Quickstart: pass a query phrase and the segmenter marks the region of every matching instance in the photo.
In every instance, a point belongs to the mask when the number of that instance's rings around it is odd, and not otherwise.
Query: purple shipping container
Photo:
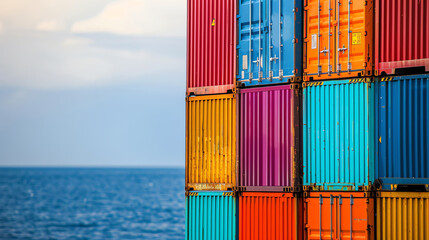
[[[300,101],[301,89],[299,85],[295,84],[278,86],[248,89],[241,89],[239,92],[239,144],[240,174],[238,174],[240,191],[294,191],[299,190],[301,179],[300,137],[300,113],[301,105]]]

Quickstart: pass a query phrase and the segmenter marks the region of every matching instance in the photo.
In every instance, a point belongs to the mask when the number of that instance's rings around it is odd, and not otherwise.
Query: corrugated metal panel
[[[395,69],[418,67],[423,67],[429,72],[429,0],[376,0],[375,37],[375,66],[376,74],[382,74],[383,72],[389,74],[395,74]]]
[[[282,86],[259,88],[240,90],[240,182],[240,186],[281,186],[292,187],[300,184],[299,144],[300,136],[299,130],[300,118],[300,90],[296,84]]]
[[[373,167],[374,142],[373,115],[374,95],[371,83],[363,82],[371,79],[353,79],[347,80],[307,83],[303,90],[303,149],[304,185],[317,185],[326,190],[359,190],[359,186],[368,186],[374,179]]]
[[[309,196],[304,199],[304,225],[306,226],[305,239],[309,240],[330,239],[366,239],[370,240],[374,239],[374,200],[365,196],[364,192],[331,192],[311,192]]]
[[[372,76],[373,64],[373,1],[371,0],[307,0],[305,4],[304,21],[304,81],[346,78]]]
[[[187,95],[193,94],[197,95],[206,94],[224,93],[235,88],[235,40],[236,36],[235,27],[235,22],[236,0],[188,0],[188,25],[187,48]]]
[[[302,36],[303,32],[302,25],[302,16],[303,0],[287,0],[256,1],[244,0],[239,2],[237,19],[238,29],[238,65],[237,80],[241,83],[247,86],[264,84],[283,83],[288,82],[292,76],[302,76]]]
[[[299,217],[300,217],[302,213],[297,211],[299,208],[298,204],[299,199],[293,197],[293,193],[266,193],[244,192],[239,197],[239,239],[246,240],[290,239],[291,240],[300,239],[297,235],[298,232],[302,231]]]
[[[213,95],[187,98],[187,164],[186,168],[187,186],[188,190],[229,190],[236,186],[236,101],[235,94],[226,94],[224,95]]]
[[[429,184],[429,128],[428,124],[429,120],[429,75],[420,75],[416,76],[392,77],[376,79],[375,88],[376,131],[375,140],[377,141],[376,148],[376,178],[381,180],[384,189],[392,189],[391,184]]]
[[[407,192],[378,192],[376,200],[377,216],[376,235],[378,240],[402,239],[425,240],[429,239],[429,193]]]
[[[229,239],[233,240],[236,239],[236,201],[233,192],[189,192],[186,201],[187,214],[186,219],[187,219],[186,236],[186,240],[199,240],[203,239],[206,240]]]

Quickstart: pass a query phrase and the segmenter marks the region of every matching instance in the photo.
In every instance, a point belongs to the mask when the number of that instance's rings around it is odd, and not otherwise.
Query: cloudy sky
[[[0,165],[13,166],[184,166],[184,137],[186,34],[186,0],[0,0]]]

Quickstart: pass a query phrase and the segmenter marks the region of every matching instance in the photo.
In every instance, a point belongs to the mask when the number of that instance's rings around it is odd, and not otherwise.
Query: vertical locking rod
[[[328,19],[328,75],[330,75],[332,71],[331,61],[330,56],[331,38],[331,6],[331,0],[329,0]]]
[[[262,47],[261,36],[261,26],[262,10],[262,0],[259,0],[259,62],[259,70],[258,77],[260,82],[261,80],[261,68],[262,62],[261,51]]]
[[[249,0],[249,79],[251,83],[253,77],[252,74],[252,0]]]
[[[322,195],[319,195],[319,239],[322,240],[322,210],[323,200]]]
[[[350,45],[351,47],[350,40],[350,35],[352,32],[351,33],[350,22],[351,18],[350,16],[350,12],[351,0],[348,0],[348,72],[350,72],[352,68],[350,60],[350,52],[351,50]]]
[[[350,239],[352,239],[352,232],[353,234],[352,227],[352,207],[354,203],[353,201],[353,197],[354,196],[350,195]]]
[[[334,203],[334,200],[332,195],[330,195],[330,232],[331,240],[333,239],[332,233],[333,227],[333,220],[332,211],[332,207]]]
[[[320,33],[320,13],[321,9],[320,0],[318,0],[318,34],[317,38],[318,54],[318,76],[320,76],[322,69],[321,70],[320,57],[320,36],[321,38]]]
[[[340,56],[340,37],[341,34],[340,29],[340,9],[341,5],[340,0],[338,0],[338,6],[337,13],[338,11],[337,28],[337,36],[338,34],[337,41],[337,72],[339,75],[341,71]]]
[[[283,1],[279,0],[279,78],[281,81],[283,76],[282,63],[282,35],[281,37],[282,22],[281,18],[282,14],[282,2]]]
[[[339,240],[341,240],[341,211],[342,201],[342,197],[343,196],[339,195],[339,225],[338,223],[339,228],[339,232],[338,237],[339,235]]]

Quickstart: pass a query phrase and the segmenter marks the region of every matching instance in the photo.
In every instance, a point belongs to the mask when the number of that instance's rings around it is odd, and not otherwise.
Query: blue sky
[[[186,0],[37,0],[1,0],[0,5],[0,82],[0,166],[184,166],[186,43]]]

